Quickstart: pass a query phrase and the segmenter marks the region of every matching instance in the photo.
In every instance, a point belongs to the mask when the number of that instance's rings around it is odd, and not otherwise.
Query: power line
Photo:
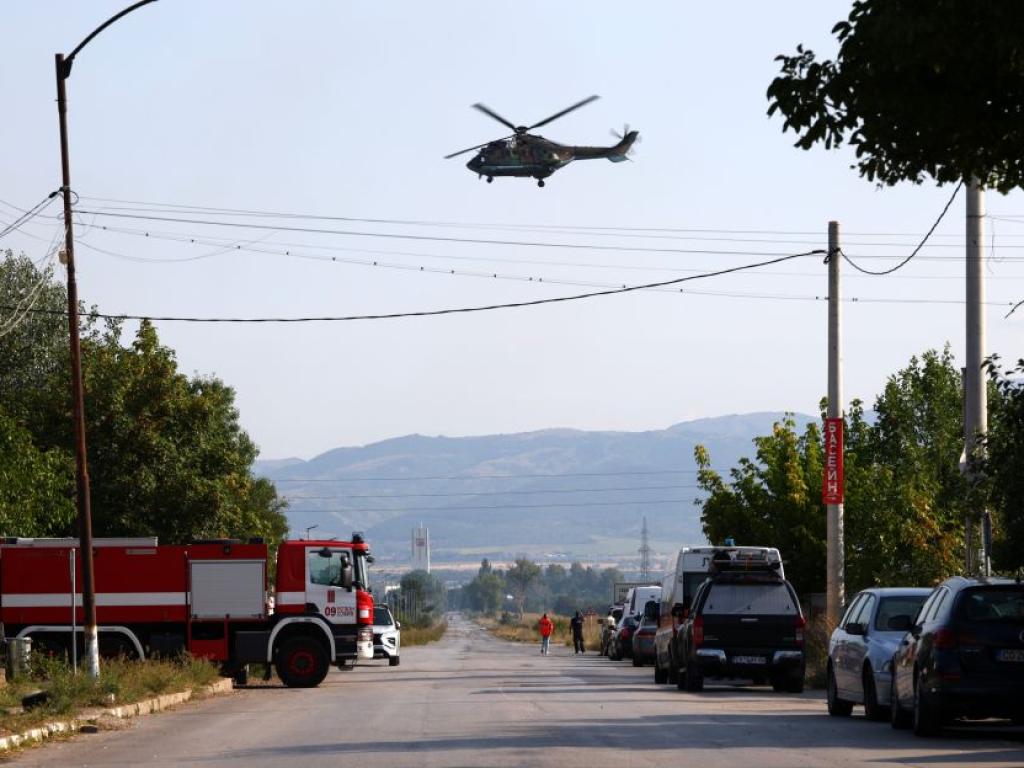
[[[788,255],[773,259],[665,281],[590,292],[582,294],[489,305],[410,312],[342,316],[278,317],[245,318],[162,316],[124,314],[82,313],[93,317],[118,320],[146,320],[167,322],[216,323],[282,323],[337,322],[364,320],[377,320],[462,314],[561,303],[632,292],[724,275],[783,262],[810,255],[823,254],[823,250],[818,250]],[[32,310],[39,312],[56,313],[56,310]]]
[[[83,196],[83,200],[120,204],[132,207],[122,209],[115,206],[103,206],[104,210],[195,212],[228,216],[275,218],[332,221],[410,226],[491,229],[585,232],[597,235],[622,232],[631,233],[659,232],[682,233],[689,235],[710,234],[755,234],[789,236],[821,236],[821,232],[813,230],[787,230],[656,227],[636,227],[605,225],[600,226],[569,224],[460,222],[419,219],[380,218],[343,216],[233,208],[226,207],[130,200],[114,198]],[[918,233],[896,232],[847,232],[851,235],[871,237],[916,237]],[[752,242],[773,242],[793,244],[791,240],[752,240]],[[961,235],[943,234],[936,237],[962,237]]]
[[[420,241],[545,248],[561,248],[620,252],[624,251],[653,253],[755,255],[755,252],[724,251],[701,249],[656,248],[636,246],[615,246],[579,243],[559,243],[543,241],[528,241],[469,238],[345,230],[250,223],[227,222],[177,217],[166,217],[76,209],[78,213],[90,215],[162,222],[249,229],[289,231],[311,234],[335,235]],[[779,252],[764,252],[759,255],[784,255]]]
[[[29,209],[26,210],[10,224],[4,227],[0,232],[0,238],[16,230],[36,216],[38,216],[52,201],[55,197],[59,194],[60,190],[55,190],[41,200]]]
[[[858,265],[844,252],[840,248],[839,252],[847,263],[859,271],[866,274],[879,276],[891,274],[904,266],[908,263],[916,256],[945,216],[957,195],[963,185],[963,181],[960,181],[938,217],[915,249],[904,259],[896,265],[886,270],[878,271],[869,270]]]
[[[627,487],[567,489],[551,489],[468,492],[437,493],[381,494],[308,495],[294,496],[287,493],[281,495],[296,501],[303,500],[338,500],[368,498],[382,499],[424,497],[485,496],[528,495],[617,492],[651,490],[686,489],[694,489],[702,487],[700,485],[682,485],[638,486]]]
[[[252,247],[252,243],[265,241],[270,235],[249,242],[207,237],[191,234],[166,233],[83,223],[81,227],[106,232],[195,245],[206,245],[217,248],[216,252],[181,258],[165,258],[134,256],[91,245],[85,246],[104,255],[139,263],[172,264],[194,261],[237,251],[387,268],[409,270],[468,276],[484,276],[508,279],[521,279],[541,282],[542,278],[526,277],[507,277],[490,273],[483,275],[436,267],[402,264],[393,264],[372,259],[351,259],[304,254],[294,248],[417,258],[492,263],[505,263],[593,269],[617,269],[645,272],[700,272],[704,270],[666,266],[650,266],[541,260],[487,256],[426,253],[385,249],[371,249],[304,243],[280,243],[280,248]],[[787,276],[821,277],[817,272],[771,272],[768,277]],[[962,280],[961,276],[943,275],[915,276],[900,279],[937,279]],[[755,252],[728,252],[737,255],[774,255]],[[890,258],[886,256],[866,255],[858,258]],[[1024,276],[1000,276],[1004,279],[1024,279]],[[580,284],[564,280],[561,284]],[[945,256],[934,260],[949,261]]]

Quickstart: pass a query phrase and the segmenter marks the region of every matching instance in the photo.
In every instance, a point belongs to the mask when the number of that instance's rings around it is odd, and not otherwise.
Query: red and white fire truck
[[[278,547],[275,590],[268,594],[268,546],[261,541],[210,540],[181,545],[159,545],[155,538],[94,539],[94,585],[100,654],[107,655],[174,657],[184,651],[219,663],[230,674],[242,675],[249,663],[273,664],[281,680],[290,687],[312,687],[322,682],[331,665],[372,658],[373,601],[368,584],[369,546],[358,533],[350,541],[320,540],[287,540]],[[72,636],[80,653],[82,642],[82,578],[78,539],[40,539],[0,538],[0,619],[3,637],[32,637],[34,649],[70,655]]]

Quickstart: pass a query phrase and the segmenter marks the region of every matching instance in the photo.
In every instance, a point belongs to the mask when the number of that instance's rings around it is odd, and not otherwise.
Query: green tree
[[[132,344],[122,345],[120,325],[109,322],[102,331],[87,317],[83,320],[82,359],[86,396],[86,425],[94,530],[97,536],[156,535],[169,544],[209,536],[263,536],[274,546],[287,532],[284,504],[269,481],[252,477],[250,469],[258,450],[239,425],[233,391],[215,378],[187,377],[178,371],[174,352],[160,344],[152,324],[142,323]],[[67,514],[68,495],[74,481],[73,448],[67,346],[66,294],[48,271],[40,271],[29,259],[7,254],[0,266],[0,304],[38,310],[0,314],[0,401],[14,425],[0,425],[0,432],[7,437],[9,450],[0,452],[0,473],[22,476],[28,471],[43,475],[38,490],[50,508],[34,530],[11,530],[11,534],[30,535],[38,532],[75,535],[74,517]],[[25,484],[9,483],[4,490],[8,505],[37,509],[42,502],[31,496]],[[20,525],[37,518],[21,516],[10,523]]]
[[[401,607],[400,614],[403,620],[413,624],[430,625],[440,618],[445,609],[445,594],[444,585],[437,576],[420,569],[405,573],[400,580],[400,592],[398,598]]]
[[[541,567],[524,557],[516,559],[514,565],[506,572],[506,581],[515,597],[517,608],[521,618],[524,612],[527,593],[530,588],[541,576]]]
[[[1019,149],[1024,141],[1024,125],[1019,118],[1024,106],[1024,48],[1018,31],[1024,27],[1024,4],[1010,0],[930,0],[927,4],[910,0],[855,0],[847,20],[837,23],[832,30],[840,45],[835,60],[819,60],[814,52],[798,46],[795,54],[778,56],[782,72],[768,87],[769,115],[779,111],[785,119],[783,129],[798,133],[797,146],[806,150],[819,143],[830,149],[847,143],[855,149],[857,168],[862,176],[889,185],[906,180],[920,183],[926,175],[942,183],[978,177],[984,185],[1004,192],[1024,185],[1024,160]]]
[[[71,456],[64,450],[40,451],[32,442],[30,433],[21,427],[0,408],[0,535],[43,537],[65,533],[76,518],[72,498],[73,465]]]
[[[708,541],[721,542],[728,538],[744,543],[778,547],[783,555],[787,576],[800,594],[823,591],[825,579],[825,516],[820,494],[822,473],[821,432],[815,424],[808,425],[802,435],[797,433],[795,421],[788,415],[782,422],[774,424],[772,435],[755,438],[756,460],[741,459],[739,466],[731,470],[729,483],[711,468],[710,454],[702,445],[695,446],[695,457],[698,467],[698,483],[709,497],[695,502],[702,507],[701,521]]]
[[[70,400],[70,381],[67,377],[69,349],[69,334],[67,318],[67,292],[54,278],[52,267],[41,270],[24,254],[16,256],[8,249],[0,262],[0,400],[8,415],[31,430],[35,425],[35,417],[49,405],[44,402],[51,394],[50,389],[60,375],[64,375],[62,395]],[[96,325],[89,316],[80,319],[83,338],[94,338]]]
[[[992,411],[992,426],[987,443],[987,456],[982,469],[988,480],[988,500],[994,516],[994,565],[998,570],[1015,571],[1024,567],[1024,359],[1019,359],[1013,371],[1004,375],[994,361],[989,367],[991,378],[1001,397],[995,401]]]
[[[846,585],[849,594],[869,585],[927,585],[957,571],[963,555],[963,518],[969,490],[960,475],[958,458],[963,446],[960,376],[948,347],[942,353],[930,349],[888,379],[874,406],[875,423],[868,423],[861,401],[853,400],[845,421],[845,537]],[[727,481],[711,469],[710,457],[703,447],[697,446],[698,480],[707,497],[699,501],[706,536],[713,542],[732,536],[739,542],[780,547],[788,576],[801,593],[822,591],[825,580],[825,510],[820,494],[822,478],[820,430],[812,424],[799,436],[790,417],[774,427],[772,436],[755,438],[756,460],[742,459]]]

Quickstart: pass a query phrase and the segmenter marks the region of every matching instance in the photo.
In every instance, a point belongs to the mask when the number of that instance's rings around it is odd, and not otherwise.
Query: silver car
[[[374,621],[372,629],[373,634],[374,652],[373,659],[388,659],[390,666],[397,666],[400,662],[400,649],[401,641],[400,634],[401,624],[395,620],[387,606],[378,604],[374,609]]]
[[[831,635],[827,668],[827,697],[829,714],[838,717],[849,716],[854,705],[863,703],[866,717],[874,720],[887,719],[892,675],[891,662],[894,653],[906,632],[905,627],[912,623],[923,603],[932,590],[927,588],[872,588],[861,591],[851,602],[839,625]]]

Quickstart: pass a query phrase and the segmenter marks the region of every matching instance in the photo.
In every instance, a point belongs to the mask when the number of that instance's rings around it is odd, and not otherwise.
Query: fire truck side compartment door
[[[190,602],[192,617],[199,619],[216,619],[233,618],[238,619],[263,618],[265,614],[264,583],[265,560],[191,560],[190,565],[191,598]]]

